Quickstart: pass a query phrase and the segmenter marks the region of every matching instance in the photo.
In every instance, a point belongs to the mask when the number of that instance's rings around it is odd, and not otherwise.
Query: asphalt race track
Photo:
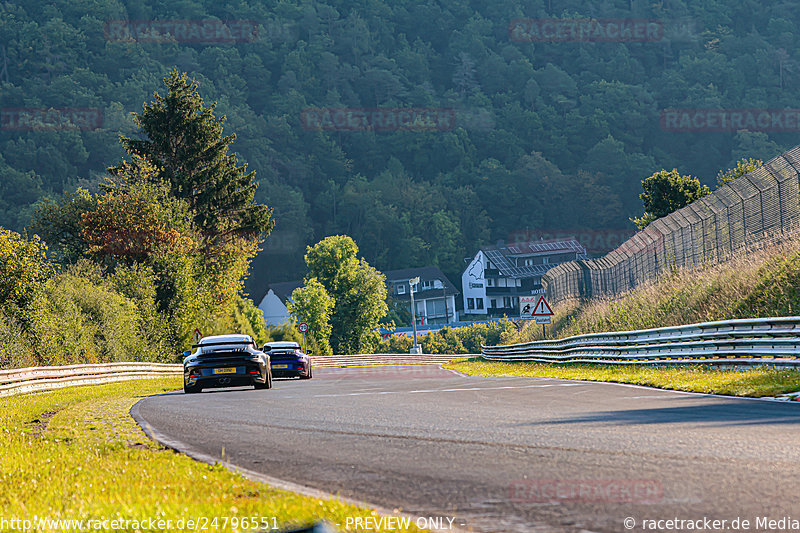
[[[760,531],[763,520],[800,519],[800,404],[703,396],[615,384],[587,383],[535,378],[470,378],[433,366],[330,369],[316,369],[311,381],[276,380],[272,390],[220,389],[187,396],[180,391],[144,399],[135,408],[139,420],[189,450],[220,458],[249,470],[418,516],[456,516],[453,525],[463,530],[487,532],[634,531],[712,531],[712,520],[728,520],[723,530]],[[694,522],[643,522],[674,519]],[[730,526],[738,518],[739,530]]]

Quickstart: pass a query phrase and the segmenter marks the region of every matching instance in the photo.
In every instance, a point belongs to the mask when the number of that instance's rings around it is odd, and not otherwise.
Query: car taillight
[[[252,370],[248,373],[253,374],[260,374],[260,371],[258,370]]]

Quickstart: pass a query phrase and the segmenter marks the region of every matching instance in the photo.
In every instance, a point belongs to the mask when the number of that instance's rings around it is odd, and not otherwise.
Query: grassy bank
[[[560,303],[554,307],[553,325],[548,328],[548,337],[562,337],[584,333],[652,328],[728,319],[800,315],[800,236],[796,235],[779,244],[772,244],[757,250],[740,253],[726,263],[688,270],[679,270],[657,281],[642,285],[620,299]],[[531,323],[517,334],[505,338],[505,343],[522,342],[541,338],[541,327]]]
[[[559,365],[543,363],[509,362],[490,362],[477,359],[471,359],[453,362],[444,366],[469,375],[480,376],[510,376],[541,377],[636,384],[674,390],[748,397],[774,396],[800,390],[800,371],[791,371],[762,368],[744,371],[723,371],[701,366],[673,368],[658,368],[628,365],[599,365],[577,364]]]
[[[170,527],[158,526],[154,529],[183,529],[176,525],[178,519],[208,520],[208,529],[253,530],[253,516],[269,529],[306,524],[322,519],[344,525],[347,517],[378,517],[373,511],[333,500],[315,499],[272,488],[243,478],[219,465],[210,466],[165,449],[149,440],[128,414],[130,407],[142,397],[180,388],[179,379],[166,378],[90,387],[75,387],[53,392],[0,399],[0,506],[5,520],[34,518],[92,520],[137,520],[141,527],[119,527],[111,529],[150,530],[149,519],[173,520]],[[220,527],[210,527],[215,516]],[[60,528],[33,526],[45,530]],[[226,516],[226,527],[221,527]]]

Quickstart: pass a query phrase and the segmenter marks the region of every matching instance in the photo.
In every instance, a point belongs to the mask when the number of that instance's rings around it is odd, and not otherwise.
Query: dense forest
[[[37,201],[83,188],[96,193],[109,165],[126,155],[117,135],[133,136],[137,130],[130,113],[141,110],[173,67],[195,78],[207,103],[217,101],[216,114],[227,116],[226,130],[238,134],[232,146],[259,181],[256,201],[274,208],[275,228],[255,261],[247,287],[257,300],[268,282],[303,277],[305,246],[333,234],[351,234],[366,259],[380,270],[434,264],[456,278],[466,257],[481,243],[493,242],[521,229],[535,231],[634,228],[628,218],[641,214],[641,181],[658,170],[674,168],[712,184],[718,171],[745,157],[769,158],[797,143],[797,133],[748,130],[715,132],[669,131],[660,121],[664,108],[795,108],[800,75],[797,11],[785,3],[744,0],[661,1],[615,0],[593,2],[496,0],[489,2],[410,0],[272,1],[28,0],[0,3],[0,86],[4,118],[0,136],[0,226],[19,231],[28,227]],[[511,35],[509,22],[522,18],[588,18],[656,19],[664,30],[655,40],[620,42],[543,42]],[[307,127],[309,108],[432,108],[448,110],[456,120],[447,127],[389,131]],[[251,21],[255,31],[239,39],[123,39],[108,29],[122,21]],[[22,128],[8,117],[19,109],[97,109],[103,118],[95,127]]]

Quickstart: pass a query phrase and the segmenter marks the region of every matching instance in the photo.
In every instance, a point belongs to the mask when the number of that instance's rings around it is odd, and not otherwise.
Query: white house
[[[263,312],[265,324],[275,326],[281,325],[290,321],[290,315],[287,309],[286,304],[290,299],[291,294],[294,290],[303,285],[303,280],[294,281],[270,284],[268,292],[263,298],[258,306]]]
[[[502,242],[492,247],[480,248],[469,263],[462,276],[464,315],[480,315],[499,316],[506,315],[510,317],[519,316],[519,296],[543,293],[541,282],[542,275],[549,269],[558,264],[586,257],[586,250],[576,239],[556,241],[538,241],[527,243],[516,243],[507,246]]]
[[[456,297],[460,293],[438,267],[428,266],[419,268],[412,268],[385,272],[387,291],[393,300],[404,305],[407,311],[411,312],[411,291],[410,280],[419,276],[421,282],[415,286],[414,297],[414,304],[416,309],[414,313],[417,325],[447,324],[458,321],[458,313],[456,309]]]

